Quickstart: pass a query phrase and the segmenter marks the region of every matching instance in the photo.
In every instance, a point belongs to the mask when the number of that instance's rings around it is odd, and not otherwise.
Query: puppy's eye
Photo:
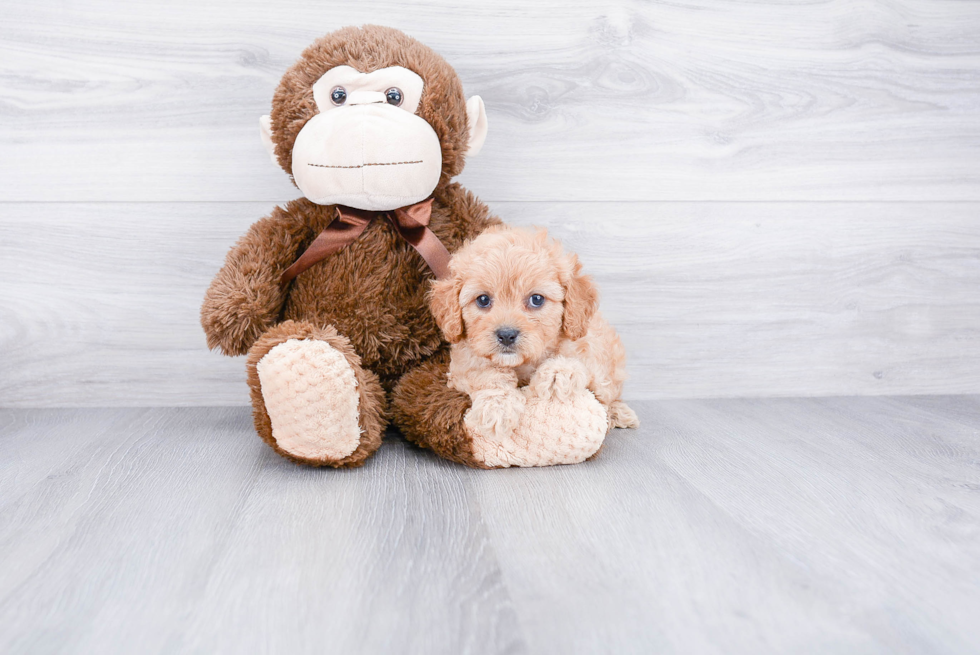
[[[397,107],[402,104],[403,97],[402,93],[400,89],[396,87],[391,87],[386,92],[386,101],[390,104]]]
[[[475,299],[476,304],[479,308],[483,309],[488,308],[491,304],[491,300],[490,296],[486,294],[482,294]]]
[[[528,306],[532,308],[538,308],[542,307],[545,302],[544,296],[537,294],[532,294],[528,299]]]
[[[338,106],[343,105],[346,101],[347,97],[347,93],[345,89],[341,86],[336,86],[331,92],[330,97],[333,104]]]

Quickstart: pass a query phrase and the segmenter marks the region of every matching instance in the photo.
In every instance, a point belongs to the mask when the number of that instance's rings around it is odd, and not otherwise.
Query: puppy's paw
[[[539,398],[567,401],[587,387],[589,380],[589,375],[583,364],[577,360],[562,356],[557,356],[547,360],[539,366],[529,381],[528,388],[532,395]]]
[[[640,423],[636,413],[622,401],[618,400],[611,403],[608,409],[608,414],[609,428],[635,428],[639,427]]]
[[[501,441],[509,437],[517,426],[526,404],[526,399],[515,387],[506,389],[494,389],[477,391],[472,397],[472,404],[464,419],[466,427],[480,435]]]

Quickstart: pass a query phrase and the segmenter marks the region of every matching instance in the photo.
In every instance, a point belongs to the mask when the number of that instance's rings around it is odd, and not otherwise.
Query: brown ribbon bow
[[[283,289],[297,276],[319,261],[337,252],[357,239],[376,216],[383,214],[389,219],[401,237],[420,254],[438,279],[444,279],[448,274],[449,252],[429,227],[433,197],[421,202],[386,212],[368,211],[340,205],[336,205],[337,217],[316,238],[300,256],[281,276],[280,284]]]

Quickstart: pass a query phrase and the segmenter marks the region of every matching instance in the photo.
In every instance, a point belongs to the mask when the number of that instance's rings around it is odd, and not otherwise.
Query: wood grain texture
[[[526,634],[532,652],[972,652],[980,639],[974,618],[978,610],[980,501],[976,462],[980,405],[975,398],[928,400],[898,398],[817,400],[666,401],[640,404],[641,431],[612,436],[599,459],[587,467],[549,471],[547,480],[528,481],[524,470],[473,479],[484,516],[505,516],[511,519],[491,523],[491,534],[512,599],[524,619],[541,629]]]
[[[4,652],[196,652],[219,653],[278,652],[473,652],[520,652],[516,616],[503,588],[479,515],[471,512],[459,473],[423,459],[405,460],[405,446],[388,448],[363,475],[295,467],[256,440],[247,410],[171,409],[2,414],[4,456],[0,538],[5,553],[0,571],[0,649]]]
[[[486,147],[461,180],[489,200],[980,200],[980,4],[950,0],[829,0],[812,3],[684,1],[460,2],[222,2],[90,0],[79,4],[42,0],[5,5],[0,43],[0,201],[283,201],[294,195],[285,175],[270,164],[259,143],[256,126],[283,71],[314,38],[339,26],[381,21],[405,30],[438,50],[457,68],[467,92],[485,97],[491,128]]]
[[[980,649],[980,596],[980,476],[980,397],[670,400],[640,403],[641,430],[614,432],[599,458],[581,465],[530,470],[474,471],[445,462],[392,436],[362,470],[303,469],[280,459],[254,436],[245,408],[3,410],[0,421],[0,650],[6,653],[228,652],[577,653],[766,653],[809,652],[970,653]]]
[[[514,224],[545,226],[580,255],[602,289],[604,314],[620,329],[628,349],[631,376],[626,393],[631,398],[980,392],[980,206],[970,203],[492,203],[493,210]],[[234,240],[273,206],[269,203],[24,203],[3,205],[0,218],[0,352],[0,406],[143,406],[247,404],[243,361],[207,352],[197,315],[203,293]]]

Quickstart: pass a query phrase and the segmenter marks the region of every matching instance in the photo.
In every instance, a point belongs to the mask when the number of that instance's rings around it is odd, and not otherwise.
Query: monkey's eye
[[[343,105],[346,101],[347,97],[347,93],[345,89],[341,86],[336,86],[331,92],[330,97],[333,104],[338,106]]]
[[[400,89],[396,87],[393,87],[388,89],[385,93],[386,97],[388,103],[396,107],[401,105],[403,100],[403,95]]]
[[[475,299],[476,304],[479,308],[484,309],[488,308],[491,304],[491,300],[490,296],[486,294],[482,294]]]
[[[542,307],[545,302],[544,296],[537,294],[532,294],[528,299],[528,303],[529,307],[534,308],[538,308]]]

